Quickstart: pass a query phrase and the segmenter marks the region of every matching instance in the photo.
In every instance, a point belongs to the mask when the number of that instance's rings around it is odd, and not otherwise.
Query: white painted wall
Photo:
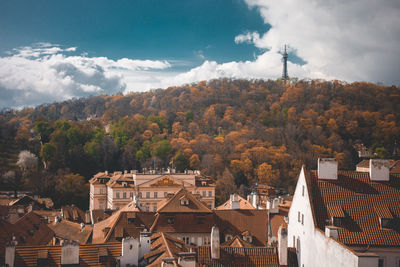
[[[124,267],[130,265],[138,265],[139,257],[139,241],[135,238],[131,237],[127,237],[122,240],[122,254],[120,257],[120,263],[122,267]]]
[[[302,168],[295,191],[291,207],[289,213],[288,236],[288,246],[293,248],[293,237],[295,237],[295,246],[298,251],[298,260],[299,266],[311,267],[313,266],[336,267],[340,266],[353,267],[358,266],[358,257],[349,250],[332,239],[325,237],[325,233],[315,229],[309,198],[309,193],[307,189],[304,172],[304,169]],[[304,215],[304,224],[302,224],[301,215]],[[300,223],[298,220],[298,212],[300,212]],[[302,195],[303,189],[302,189],[304,185],[304,196]]]

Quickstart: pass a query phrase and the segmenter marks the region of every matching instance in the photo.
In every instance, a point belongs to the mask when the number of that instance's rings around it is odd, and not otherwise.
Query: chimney
[[[279,198],[273,198],[275,199],[270,198],[267,203],[267,209],[268,209],[270,214],[278,214],[279,212]]]
[[[337,240],[338,236],[338,228],[335,226],[326,226],[325,229],[325,236],[329,238],[330,237],[331,237]]]
[[[135,265],[133,266],[138,266],[139,258],[139,241],[136,239],[132,237],[126,237],[128,238],[123,238],[122,243],[122,254],[120,257],[120,261],[121,267],[130,266]]]
[[[5,266],[14,267],[15,257],[15,247],[17,244],[17,242],[16,241],[12,241],[8,244],[7,245],[5,251]]]
[[[140,232],[140,240],[139,255],[139,259],[142,259],[146,253],[150,252],[150,250],[151,240],[150,242],[151,233],[144,229],[144,231]]]
[[[230,195],[230,205],[232,210],[240,209],[240,204],[238,196],[236,193]]]
[[[126,170],[124,170],[124,174],[128,174],[128,171]]]
[[[338,163],[336,159],[332,158],[318,158],[318,179],[337,180],[338,167]]]
[[[279,263],[282,265],[287,265],[287,250],[288,246],[287,229],[282,225],[281,225],[278,230],[278,251]]]
[[[182,253],[178,253],[178,265],[182,267],[195,267],[196,265],[196,253],[194,252],[180,252]]]
[[[219,234],[219,230],[217,226],[213,226],[211,232],[211,259],[217,259],[217,261],[220,257],[220,243]]]
[[[389,181],[389,160],[381,159],[370,159],[369,165],[369,169],[370,177],[371,181]]]
[[[62,244],[61,251],[61,265],[78,265],[79,263],[79,243],[72,241],[65,240]]]
[[[105,171],[105,175],[108,175],[109,174],[107,170]]]

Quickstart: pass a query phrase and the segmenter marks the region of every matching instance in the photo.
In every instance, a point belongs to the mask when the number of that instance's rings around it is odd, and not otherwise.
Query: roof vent
[[[379,159],[370,159],[369,166],[370,166],[369,170],[370,176],[371,181],[389,181],[389,160]]]
[[[333,180],[337,180],[338,175],[338,163],[336,159],[332,158],[318,158],[318,178],[321,179]]]

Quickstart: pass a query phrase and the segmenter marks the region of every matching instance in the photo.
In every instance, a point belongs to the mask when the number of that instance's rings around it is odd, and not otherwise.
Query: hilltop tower
[[[288,54],[286,50],[286,46],[285,44],[283,55],[282,53],[283,66],[282,79],[287,79],[289,78],[287,68],[287,62]]]

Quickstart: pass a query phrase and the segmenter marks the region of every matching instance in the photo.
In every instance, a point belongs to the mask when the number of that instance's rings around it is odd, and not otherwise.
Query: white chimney
[[[287,229],[281,225],[278,230],[278,249],[279,263],[282,265],[287,265],[287,250],[288,246]]]
[[[80,223],[81,231],[81,232],[84,231],[85,225],[84,223]]]
[[[240,204],[238,196],[236,193],[230,195],[230,205],[232,210],[240,209]]]
[[[325,236],[327,237],[331,237],[337,240],[338,236],[338,228],[334,226],[326,226],[325,229]]]
[[[62,242],[61,255],[61,265],[67,265],[69,264],[74,265],[74,264],[78,265],[79,263],[79,243],[72,241],[64,240],[63,244]]]
[[[151,241],[150,240],[151,234],[149,231],[148,233],[146,229],[142,232],[140,232],[140,240],[139,255],[139,259],[142,259],[146,253],[150,252]]]
[[[332,158],[318,158],[318,178],[321,179],[333,180],[337,180],[338,176],[338,163],[336,159]]]
[[[5,251],[5,262],[6,266],[13,267],[14,267],[15,257],[15,248],[16,242],[10,242],[10,244],[7,244]]]
[[[128,238],[123,238],[122,243],[122,254],[120,257],[120,266],[122,267],[131,266],[133,265],[138,266],[139,256],[139,241],[136,239],[132,237],[126,237]]]
[[[213,226],[211,232],[211,259],[219,259],[220,257],[220,245],[219,230],[217,226]]]
[[[369,169],[370,177],[371,181],[389,181],[389,160],[379,159],[370,159],[369,165]]]
[[[196,253],[194,252],[180,252],[182,253],[178,253],[178,265],[182,267],[195,267],[196,265]]]
[[[106,175],[108,175],[108,171],[106,169],[105,174]]]

